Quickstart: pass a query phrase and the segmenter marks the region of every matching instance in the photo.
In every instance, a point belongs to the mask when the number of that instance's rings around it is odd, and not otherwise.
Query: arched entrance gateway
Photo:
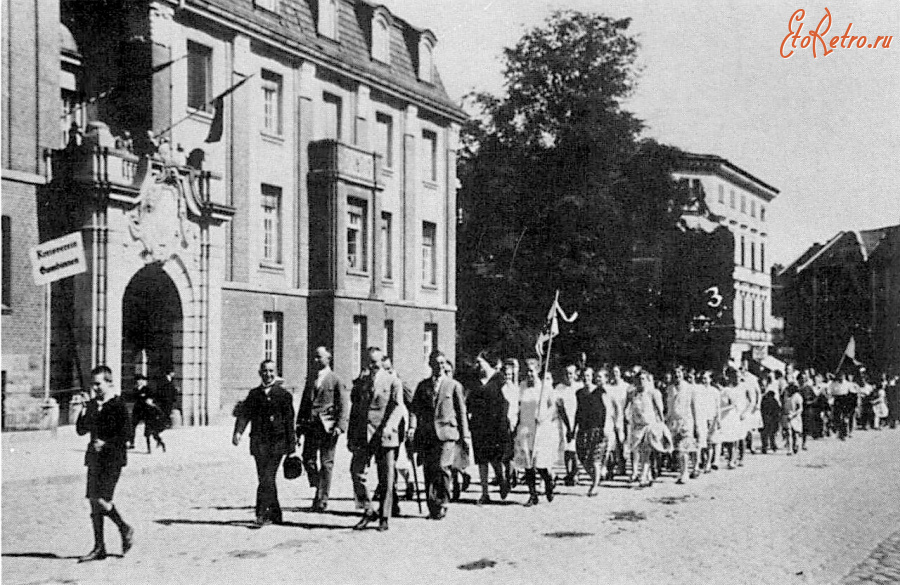
[[[72,384],[86,388],[84,373],[99,363],[111,367],[126,397],[131,392],[136,374],[145,374],[154,385],[160,382],[169,368],[175,370],[175,383],[180,393],[176,402],[185,425],[206,425],[220,415],[221,317],[221,290],[225,272],[225,224],[236,210],[222,202],[224,196],[213,173],[163,160],[154,155],[141,157],[104,143],[104,126],[99,126],[97,143],[71,144],[64,150],[53,152],[54,173],[45,198],[54,218],[67,218],[52,230],[61,233],[82,232],[89,271],[73,277],[68,290],[54,290],[58,326],[53,331],[54,348],[72,347],[76,369],[59,360],[60,380],[72,369],[82,373]]]
[[[125,290],[122,303],[121,380],[123,390],[133,387],[135,374],[144,374],[154,386],[160,384],[169,370],[175,371],[175,379],[182,379],[182,368],[184,341],[184,326],[182,305],[177,288],[160,263],[153,263],[139,270],[130,281]],[[181,399],[179,395],[175,407],[181,410]]]

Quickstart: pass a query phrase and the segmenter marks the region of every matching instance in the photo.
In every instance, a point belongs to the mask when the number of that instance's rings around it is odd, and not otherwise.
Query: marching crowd
[[[553,502],[559,468],[566,487],[579,485],[579,465],[588,475],[587,497],[596,497],[601,481],[625,479],[638,487],[649,487],[666,472],[675,472],[679,484],[721,468],[739,468],[748,454],[784,451],[790,456],[807,449],[809,440],[835,435],[845,441],[857,430],[895,428],[900,417],[899,378],[871,380],[863,369],[823,375],[810,369],[751,373],[747,362],[714,371],[674,367],[659,378],[641,366],[589,365],[584,358],[565,362],[557,384],[536,357],[520,361],[482,351],[471,366],[459,370],[438,350],[429,357],[431,375],[412,387],[399,378],[390,359],[377,347],[368,348],[368,364],[348,388],[331,369],[331,351],[322,346],[315,350],[314,366],[295,414],[293,396],[285,389],[272,360],[262,361],[259,370],[260,382],[235,409],[234,446],[239,444],[247,427],[258,478],[254,526],[283,522],[276,482],[280,467],[290,480],[305,469],[310,487],[316,489],[311,512],[327,511],[338,438],[346,433],[354,498],[363,515],[353,529],[363,529],[376,521],[378,531],[387,530],[389,517],[399,515],[398,480],[403,479],[406,500],[420,499],[418,470],[421,466],[429,519],[442,520],[450,504],[471,486],[470,468],[477,467],[480,480],[479,506],[491,504],[492,483],[504,500],[521,480],[528,488],[527,508],[539,504],[539,478],[545,500]],[[106,558],[102,521],[107,515],[120,528],[124,553],[133,545],[134,531],[121,517],[111,499],[134,432],[122,399],[113,387],[110,368],[101,365],[92,372],[94,396],[79,418],[77,429],[91,437],[84,463],[88,468],[87,496],[90,501],[96,546],[81,561]],[[374,459],[379,485],[371,492],[367,484],[368,471]]]

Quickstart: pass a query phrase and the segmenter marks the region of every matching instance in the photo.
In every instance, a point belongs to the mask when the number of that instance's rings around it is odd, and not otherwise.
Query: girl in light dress
[[[656,394],[652,375],[646,371],[640,371],[639,379],[626,410],[626,418],[629,424],[629,435],[628,439],[630,452],[633,456],[634,466],[632,481],[639,481],[639,487],[648,487],[652,484],[651,471],[651,457],[653,452],[650,433],[650,426],[657,424],[663,425],[663,410],[660,399]]]
[[[525,380],[521,383],[520,394],[519,420],[516,431],[514,463],[518,469],[525,469],[525,479],[528,486],[530,496],[525,506],[529,507],[539,503],[536,487],[536,477],[539,473],[545,484],[545,493],[548,503],[554,499],[554,483],[549,471],[562,461],[559,414],[559,400],[554,389],[552,376],[548,373],[542,384],[540,380],[540,365],[537,359],[529,358],[527,362],[528,372]]]
[[[723,384],[721,390],[720,417],[719,427],[714,435],[715,442],[720,444],[722,456],[728,459],[727,469],[733,469],[740,464],[739,459],[743,454],[744,439],[746,434],[746,427],[741,417],[749,405],[746,395],[745,389],[738,384],[737,371],[731,367],[725,369]]]

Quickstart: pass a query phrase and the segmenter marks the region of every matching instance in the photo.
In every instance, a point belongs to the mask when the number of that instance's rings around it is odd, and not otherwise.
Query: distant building
[[[871,370],[900,374],[900,225],[871,230],[839,232],[823,245],[816,244],[780,272],[777,278],[783,287],[782,314],[785,322],[784,333],[787,345],[792,348],[796,361],[827,371],[833,371],[837,366],[851,337],[855,340],[857,360]]]
[[[731,349],[731,360],[738,361],[747,354],[758,360],[762,360],[772,343],[771,325],[770,320],[772,303],[770,267],[771,259],[768,254],[769,205],[779,191],[726,159],[715,155],[689,154],[684,155],[674,175],[676,179],[687,181],[697,200],[705,202],[705,209],[689,211],[685,215],[686,224],[693,228],[703,228],[709,231],[718,224],[727,227],[734,236],[734,257],[733,290],[733,305],[731,309],[733,317],[734,339]],[[732,294],[721,294],[727,299]]]
[[[20,196],[37,214],[23,220],[39,226],[41,241],[74,231],[83,233],[90,271],[53,285],[51,391],[65,404],[72,388],[82,387],[93,364],[108,363],[128,390],[136,373],[146,373],[153,381],[174,368],[185,424],[202,424],[230,414],[232,404],[257,382],[256,368],[262,358],[273,359],[290,387],[301,388],[315,346],[333,346],[335,370],[347,383],[361,371],[367,346],[380,346],[393,357],[398,372],[412,380],[427,373],[426,355],[439,346],[452,358],[455,342],[456,147],[464,113],[449,99],[434,65],[435,35],[411,25],[384,7],[359,0],[150,0],[101,4],[62,0],[60,6],[41,2],[37,21],[14,26],[29,31],[52,30],[52,42],[29,49],[46,51],[44,68],[25,64],[13,87],[47,87],[47,112],[34,113],[44,97],[23,91],[3,96],[28,118],[19,129],[6,120],[4,141],[22,141],[21,132],[40,127],[40,138],[18,148],[20,172],[43,182],[42,152],[50,148],[49,182]],[[9,247],[4,216],[4,253],[24,250],[36,242],[35,231],[13,229]],[[9,349],[39,364],[43,355],[30,336]],[[30,310],[22,330],[41,330],[40,311]],[[13,283],[24,278],[28,266],[12,261]],[[7,208],[7,176],[22,178],[4,169],[4,214]],[[28,292],[40,308],[40,290]],[[9,336],[3,335],[4,371]],[[16,315],[16,289],[10,314]]]

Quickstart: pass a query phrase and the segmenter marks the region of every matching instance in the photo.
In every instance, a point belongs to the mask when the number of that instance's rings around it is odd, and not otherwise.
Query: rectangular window
[[[392,280],[392,258],[393,252],[392,229],[392,218],[391,213],[383,212],[381,220],[381,234],[382,270],[382,278],[385,280]]]
[[[268,185],[262,185],[261,200],[263,224],[263,259],[268,262],[279,264],[282,262],[282,234],[281,188]]]
[[[384,331],[383,348],[385,355],[389,357],[393,360],[394,358],[394,320],[385,320],[384,325]]]
[[[348,199],[347,224],[347,265],[349,271],[368,272],[367,255],[368,234],[367,229],[367,206],[365,201],[353,198]]]
[[[747,203],[746,199],[746,195],[742,194],[741,193],[740,202],[740,212],[746,214],[746,203]]]
[[[756,217],[756,200],[751,198],[750,203],[750,213],[751,217]]]
[[[757,330],[757,325],[756,314],[757,316],[756,308],[757,304],[755,298],[751,298],[751,330]]]
[[[724,186],[719,184],[718,189],[718,201],[720,204],[724,204],[725,202]]]
[[[264,359],[273,361],[276,365],[278,373],[282,373],[283,338],[282,336],[283,314],[280,312],[267,312],[263,314],[264,319],[263,338],[263,350]]]
[[[323,138],[340,141],[342,134],[342,101],[340,97],[326,92],[323,95],[323,117],[324,127]]]
[[[732,189],[730,192],[730,207],[733,209],[737,208],[736,207],[736,197],[735,193]]]
[[[210,111],[212,98],[212,49],[196,42],[187,41],[188,79],[188,89],[187,104],[188,108],[203,111]]]
[[[765,258],[765,243],[761,241],[760,246],[760,271],[764,272],[766,271]]]
[[[12,284],[11,253],[12,238],[11,229],[11,217],[3,214],[2,219],[2,306],[4,310],[12,306]]]
[[[267,70],[262,70],[263,116],[263,130],[268,133],[279,136],[282,135],[283,130],[282,113],[282,89],[283,87],[282,76]]]
[[[438,325],[435,323],[425,323],[423,333],[423,360],[427,365],[430,354],[438,349]]]
[[[428,130],[422,130],[422,166],[423,178],[428,181],[437,182],[437,136],[435,132]]]
[[[751,270],[756,270],[756,247],[754,242],[750,242],[751,262]]]
[[[436,233],[436,225],[429,222],[423,222],[422,241],[422,282],[426,285],[436,286],[437,282]]]
[[[381,155],[384,167],[389,169],[393,167],[393,138],[392,117],[379,111],[376,115],[376,153]]]
[[[364,365],[366,365],[367,335],[367,317],[358,315],[353,317],[352,359],[354,360],[353,369],[354,374],[361,372]]]
[[[765,215],[766,210],[764,206],[760,205],[760,221],[765,222],[766,218],[766,213]]]
[[[745,237],[741,235],[740,242],[740,264],[741,266],[745,266]]]

